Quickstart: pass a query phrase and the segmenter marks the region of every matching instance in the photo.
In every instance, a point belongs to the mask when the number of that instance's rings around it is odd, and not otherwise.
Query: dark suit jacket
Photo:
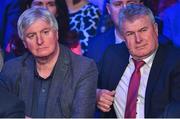
[[[95,109],[96,91],[97,85],[97,71],[96,64],[91,60],[87,58],[80,56],[74,54],[67,48],[61,45],[60,46],[60,54],[55,66],[55,70],[49,91],[48,99],[47,104],[46,117],[92,117]],[[33,118],[32,109],[33,86],[35,63],[34,65],[35,59],[30,55],[26,55],[7,62],[4,66],[1,75],[2,79],[0,83],[4,87],[11,92],[17,95],[25,101],[26,109],[26,115]]]
[[[96,63],[99,62],[100,59],[102,58],[103,54],[107,47],[113,44],[115,44],[115,35],[114,31],[115,31],[114,27],[104,33],[101,34],[96,36],[89,40],[88,47],[87,57],[94,59]]]
[[[0,118],[18,118],[22,117],[21,118],[25,117],[25,109],[24,102],[19,100],[19,99],[11,94],[10,94],[5,90],[1,88],[0,89]]]
[[[156,53],[150,72],[146,89],[145,100],[145,117],[160,117],[164,112],[169,104],[175,101],[179,102],[180,100],[180,50],[174,48],[170,45],[160,45]],[[124,43],[123,43],[119,45],[115,45],[107,49],[103,58],[99,65],[99,75],[98,88],[102,89],[115,90],[129,62],[129,54],[127,49]],[[113,108],[109,113],[102,113],[102,116],[107,117],[116,117],[115,113]],[[180,117],[180,108],[175,110],[179,113],[178,117],[179,115]]]

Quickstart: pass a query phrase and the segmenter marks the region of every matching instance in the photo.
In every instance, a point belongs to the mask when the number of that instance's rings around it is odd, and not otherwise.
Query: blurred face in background
[[[140,4],[140,0],[108,0],[111,2],[107,3],[107,5],[106,6],[109,14],[110,14],[112,20],[116,28],[118,28],[118,22],[119,24],[118,19],[119,11],[122,7],[126,7],[126,5],[131,4]]]
[[[48,9],[50,12],[56,16],[57,16],[57,8],[55,2],[55,0],[33,0],[32,3],[31,7],[37,7],[35,6],[40,7],[38,6],[43,7],[44,7]]]

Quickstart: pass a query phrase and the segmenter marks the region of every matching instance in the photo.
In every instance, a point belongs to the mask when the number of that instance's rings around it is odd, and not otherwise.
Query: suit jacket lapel
[[[112,64],[114,68],[113,67],[113,71],[111,71],[112,73],[111,72],[111,77],[110,77],[111,79],[109,83],[109,88],[112,90],[116,89],[117,86],[127,66],[129,61],[128,58],[129,60],[129,55],[128,50],[125,44],[126,43],[124,43],[117,45],[118,47],[117,52],[115,58],[113,56],[113,60],[112,63],[114,64]]]
[[[159,45],[159,47],[156,53],[153,63],[151,68],[150,73],[148,80],[146,91],[145,98],[145,117],[149,117],[148,112],[149,112],[149,108],[151,103],[150,101],[153,90],[157,83],[155,82],[157,82],[159,78],[158,78],[160,73],[161,67],[162,67],[164,62],[163,62],[167,52],[165,48],[162,47],[164,46]]]
[[[66,52],[64,47],[62,46],[60,46],[60,55],[58,59],[54,70],[55,70],[51,85],[49,92],[47,107],[48,107],[46,111],[47,112],[46,115],[50,116],[50,115],[55,117],[59,116],[57,112],[54,110],[60,110],[60,114],[61,112],[63,117],[66,115],[63,112],[62,108],[60,107],[63,107],[64,102],[61,103],[60,101],[62,100],[61,94],[62,94],[64,82],[66,81],[66,75],[69,69],[70,60],[68,56],[68,53]],[[60,108],[58,109],[55,108]]]

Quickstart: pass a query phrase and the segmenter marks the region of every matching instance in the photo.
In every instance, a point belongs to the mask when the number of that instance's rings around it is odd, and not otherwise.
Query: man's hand
[[[113,103],[115,92],[116,91],[111,91],[104,89],[97,89],[96,91],[96,95],[97,99],[96,97],[97,106],[101,111],[105,112],[109,112],[111,110],[111,106]]]

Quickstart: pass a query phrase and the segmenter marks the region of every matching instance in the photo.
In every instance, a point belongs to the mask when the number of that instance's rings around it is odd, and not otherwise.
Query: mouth
[[[148,44],[144,44],[142,45],[136,46],[136,49],[139,50],[144,49],[147,45]]]
[[[47,48],[48,47],[42,47],[40,48],[36,49],[38,50],[43,50]]]

